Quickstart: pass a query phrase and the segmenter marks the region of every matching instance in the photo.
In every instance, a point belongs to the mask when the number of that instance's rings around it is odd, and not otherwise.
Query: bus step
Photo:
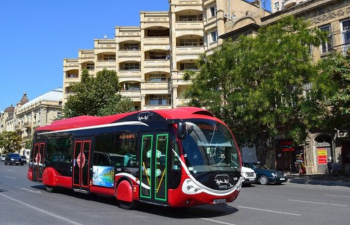
[[[80,189],[73,189],[74,193],[75,192],[86,194],[89,194],[89,191]]]

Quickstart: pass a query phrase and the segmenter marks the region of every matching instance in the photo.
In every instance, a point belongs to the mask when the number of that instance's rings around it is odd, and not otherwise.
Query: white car
[[[1,156],[1,161],[5,161],[6,156],[7,155],[3,154]]]
[[[256,183],[256,173],[250,168],[242,166],[241,173],[241,175],[244,179],[243,184],[249,186],[253,183]]]

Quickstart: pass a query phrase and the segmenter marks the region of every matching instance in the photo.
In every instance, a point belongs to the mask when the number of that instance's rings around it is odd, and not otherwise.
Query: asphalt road
[[[178,225],[182,224],[201,225],[213,224],[236,225],[260,224],[269,225],[281,224],[286,225],[304,224],[313,225],[336,225],[349,224],[350,216],[350,187],[344,187],[296,184],[288,183],[280,185],[254,185],[250,187],[243,187],[237,201],[224,205],[210,205],[186,208],[167,208],[143,204],[136,210],[128,211],[118,207],[115,199],[98,196],[85,195],[66,190],[55,193],[46,193],[43,185],[29,181],[26,177],[28,166],[5,166],[1,161],[0,166],[0,225],[34,225],[43,224],[56,225],[67,224],[71,225],[110,224],[128,224],[132,225],[139,224],[145,225],[170,224]]]

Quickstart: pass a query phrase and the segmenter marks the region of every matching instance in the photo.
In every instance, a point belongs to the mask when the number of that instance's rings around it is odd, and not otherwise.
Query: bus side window
[[[181,169],[181,163],[178,157],[180,156],[180,154],[177,142],[176,141],[175,139],[172,143],[171,161],[171,166],[172,170],[175,170],[176,171]],[[176,154],[174,152],[175,150]]]

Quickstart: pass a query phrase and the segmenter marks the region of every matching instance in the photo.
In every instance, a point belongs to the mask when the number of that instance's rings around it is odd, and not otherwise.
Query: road
[[[210,205],[178,209],[174,208],[167,208],[151,205],[142,204],[138,209],[130,211],[119,208],[114,198],[86,195],[66,190],[55,193],[46,192],[43,185],[29,181],[26,176],[28,166],[5,166],[1,161],[0,166],[0,225],[7,225],[36,225],[40,224],[59,225],[65,224],[69,225],[112,224],[128,224],[133,225],[137,224],[148,225],[180,224],[201,225],[217,224],[230,225],[275,225],[279,224],[288,225],[302,224],[315,225],[334,225],[349,224],[350,206],[350,187],[344,187],[296,184],[288,183],[281,185],[254,185],[250,187],[243,187],[237,201],[224,205]]]

